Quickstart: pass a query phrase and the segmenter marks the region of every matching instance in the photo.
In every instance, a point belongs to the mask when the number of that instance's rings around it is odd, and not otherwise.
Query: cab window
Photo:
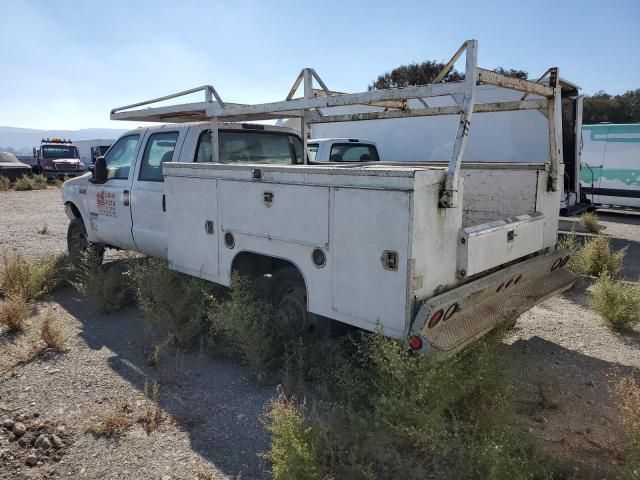
[[[127,179],[128,177],[130,168],[134,160],[140,136],[138,133],[120,138],[108,151],[105,155],[105,160],[107,168],[107,179]]]
[[[286,134],[249,131],[228,131],[220,130],[219,135],[219,143],[220,163],[247,163],[280,164],[288,165],[302,162],[302,145],[300,139],[292,135]],[[209,129],[201,132],[194,162],[212,162],[212,151],[210,133]]]
[[[146,181],[163,182],[164,180],[162,173],[162,164],[172,160],[178,136],[178,132],[161,132],[152,134],[147,141],[142,161],[138,179],[141,181]]]
[[[350,143],[348,144],[334,144],[331,149],[330,154],[330,162],[357,162],[380,161],[375,146],[363,144]]]

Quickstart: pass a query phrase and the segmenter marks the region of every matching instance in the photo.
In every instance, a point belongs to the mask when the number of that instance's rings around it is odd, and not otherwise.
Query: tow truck
[[[36,173],[40,173],[50,179],[65,177],[75,177],[86,173],[87,169],[80,159],[77,148],[70,139],[54,138],[42,138],[39,148],[33,147],[33,156],[37,163]]]

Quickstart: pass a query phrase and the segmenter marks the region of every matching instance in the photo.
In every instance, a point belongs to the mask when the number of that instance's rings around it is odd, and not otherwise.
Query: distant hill
[[[126,129],[91,128],[76,130],[45,130],[0,126],[0,151],[6,150],[18,153],[32,153],[32,147],[39,145],[42,138],[49,138],[53,137],[70,138],[74,140],[103,139],[115,139],[128,130]]]

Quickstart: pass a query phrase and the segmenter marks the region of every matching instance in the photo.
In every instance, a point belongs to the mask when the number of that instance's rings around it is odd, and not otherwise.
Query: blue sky
[[[332,90],[363,91],[374,77],[400,64],[431,59],[446,61],[465,39],[474,38],[479,41],[479,66],[490,68],[500,66],[524,69],[535,77],[551,66],[558,66],[562,76],[582,86],[586,94],[602,89],[615,94],[640,87],[640,1],[539,1],[533,2],[491,1],[331,1],[311,2],[239,0],[229,1],[64,1],[22,1],[0,0],[0,59],[4,71],[0,79],[0,125],[36,128],[132,127],[126,123],[109,121],[110,108],[208,83],[215,85],[224,100],[246,102],[272,101],[283,98],[302,66],[313,66]]]

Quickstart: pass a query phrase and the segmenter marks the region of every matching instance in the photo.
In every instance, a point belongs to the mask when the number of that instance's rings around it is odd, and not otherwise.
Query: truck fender
[[[69,201],[65,203],[65,213],[67,216],[69,220],[73,220],[75,218],[82,218],[80,211],[76,205],[73,202]]]

